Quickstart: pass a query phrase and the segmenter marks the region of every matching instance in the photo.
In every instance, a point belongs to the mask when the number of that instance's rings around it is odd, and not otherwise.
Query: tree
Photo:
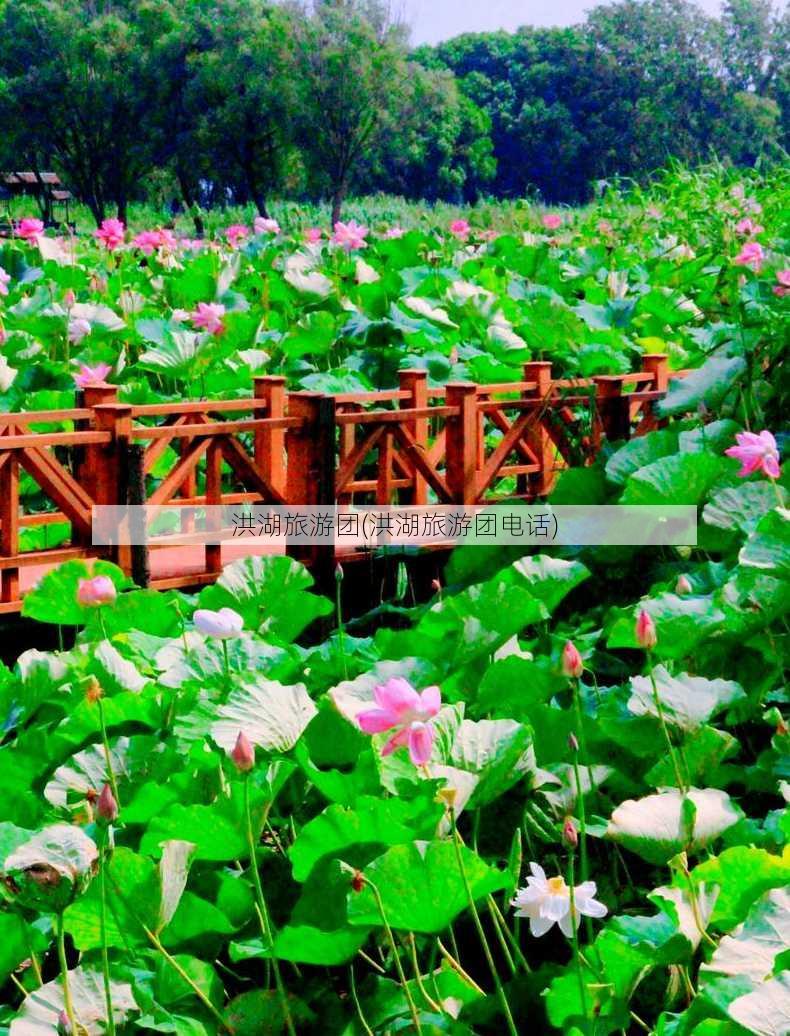
[[[0,102],[0,128],[7,137],[9,150],[36,170],[51,164],[62,172],[70,187],[87,203],[98,222],[103,218],[112,203],[123,220],[130,197],[142,191],[144,177],[153,167],[156,148],[150,115],[156,103],[157,88],[156,77],[157,52],[174,25],[173,9],[166,0],[139,5],[133,0],[111,0],[100,7],[80,0],[15,0],[0,12],[0,64],[5,80]]]
[[[298,20],[298,116],[301,141],[306,162],[315,184],[330,193],[333,225],[340,219],[343,202],[349,192],[357,166],[367,150],[374,148],[392,123],[393,115],[402,108],[408,72],[403,32],[400,27],[389,22],[385,8],[374,0],[319,0],[310,14]]]

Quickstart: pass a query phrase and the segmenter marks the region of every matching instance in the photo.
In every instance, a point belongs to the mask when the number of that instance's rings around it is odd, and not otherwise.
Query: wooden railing
[[[574,380],[553,380],[550,362],[526,363],[522,381],[492,385],[454,383],[431,388],[425,370],[402,370],[397,390],[329,395],[287,391],[284,377],[256,377],[252,399],[134,405],[119,401],[117,387],[103,383],[84,388],[76,409],[0,415],[0,613],[20,608],[20,569],[57,563],[73,557],[110,556],[128,572],[133,567],[130,548],[98,548],[91,546],[91,512],[94,505],[135,503],[199,505],[263,502],[295,505],[345,503],[474,503],[503,498],[535,499],[549,492],[559,470],[570,465],[590,464],[605,438],[613,442],[657,427],[652,404],[666,394],[670,375],[665,355],[648,355],[639,373]],[[71,529],[70,543],[53,548],[21,551],[22,530],[67,521]],[[212,580],[221,569],[221,547],[206,545],[203,570],[151,581],[154,586],[194,585]],[[47,505],[37,513],[23,513],[20,507],[20,479],[24,471],[39,487]],[[189,532],[190,514],[184,511],[181,532]],[[63,425],[66,431],[40,430],[40,426]]]

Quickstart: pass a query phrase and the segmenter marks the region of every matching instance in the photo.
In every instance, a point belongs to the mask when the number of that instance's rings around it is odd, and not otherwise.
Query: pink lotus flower
[[[221,319],[226,313],[224,305],[217,303],[206,303],[200,302],[197,306],[196,310],[191,313],[191,320],[194,327],[199,330],[203,330],[212,335],[218,335],[225,329]]]
[[[657,634],[655,625],[653,620],[649,613],[645,610],[641,609],[638,614],[635,627],[635,634],[638,645],[648,651],[652,650],[657,644]]]
[[[179,308],[175,308],[172,312],[172,320],[179,322],[185,322],[190,319],[190,315],[189,311]]]
[[[310,227],[305,232],[305,240],[311,244],[317,244],[323,239],[323,230],[318,227]]]
[[[277,220],[258,216],[254,220],[254,230],[255,234],[271,234],[275,235],[279,234],[281,229]]]
[[[0,295],[7,296],[8,294],[8,284],[10,283],[11,279],[10,275],[0,266]]]
[[[790,269],[777,271],[776,276],[778,284],[773,287],[773,294],[780,298],[782,298],[790,294]]]
[[[565,644],[562,655],[562,667],[563,675],[569,678],[578,678],[582,675],[584,668],[582,657],[573,642],[569,640]]]
[[[750,432],[736,433],[737,444],[725,450],[725,454],[738,460],[742,466],[738,473],[739,477],[746,477],[761,469],[770,479],[778,479],[780,475],[779,452],[775,438],[770,431],[765,430],[757,434]]]
[[[132,243],[133,246],[143,252],[144,255],[149,256],[153,254],[159,247],[159,233],[155,230],[147,230],[139,233],[133,238]]]
[[[740,265],[749,267],[756,273],[760,273],[764,259],[764,253],[761,245],[755,241],[747,241],[742,247],[740,252],[733,260],[734,265]]]
[[[435,733],[431,720],[437,715],[441,707],[440,689],[436,686],[426,688],[420,694],[403,678],[395,677],[374,688],[374,697],[378,707],[360,712],[356,718],[361,729],[367,734],[375,734],[396,728],[396,732],[386,742],[382,750],[382,755],[390,755],[397,747],[408,746],[409,754],[414,765],[424,765],[430,760]]]
[[[39,239],[44,234],[44,224],[40,219],[34,218],[23,218],[18,224],[15,230],[15,235],[32,244],[37,244]]]
[[[468,221],[464,219],[458,219],[451,222],[450,227],[450,232],[458,241],[466,242],[471,234],[471,227]]]
[[[478,236],[482,241],[489,242],[493,242],[500,236],[499,232],[492,228],[479,231]]]
[[[92,578],[79,580],[77,594],[77,602],[84,607],[99,607],[116,602],[117,592],[114,584],[108,576],[99,575]]]
[[[114,251],[124,243],[125,224],[117,218],[109,218],[102,221],[101,225],[94,233],[95,238],[106,247],[108,251]]]
[[[249,235],[249,229],[244,225],[235,224],[228,227],[225,231],[225,236],[231,248],[237,248],[241,242]]]
[[[764,232],[764,228],[761,224],[755,223],[751,218],[747,217],[738,222],[735,226],[735,232],[742,236],[749,237],[756,236]]]
[[[352,219],[347,224],[339,221],[335,224],[334,233],[331,239],[332,244],[341,247],[349,252],[355,250],[364,248],[368,245],[365,239],[369,232],[367,227],[361,225]]]
[[[613,231],[613,227],[611,223],[607,220],[600,220],[597,225],[598,232],[604,235],[610,235]]]
[[[401,238],[405,235],[406,231],[399,226],[394,226],[387,229],[382,236],[384,240],[396,240]]]
[[[77,388],[84,388],[89,385],[102,384],[111,370],[110,366],[104,363],[91,367],[84,363],[81,363],[79,372],[74,375],[74,383]]]
[[[542,218],[542,223],[545,228],[551,230],[557,230],[562,224],[562,218],[559,214],[553,213],[547,213]]]
[[[239,772],[244,773],[248,772],[253,768],[255,760],[255,751],[254,746],[243,732],[244,731],[240,731],[234,746],[230,753],[230,757]]]

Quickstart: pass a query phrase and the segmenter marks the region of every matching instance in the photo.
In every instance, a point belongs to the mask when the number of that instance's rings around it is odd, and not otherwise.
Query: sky
[[[414,44],[435,43],[465,32],[486,31],[500,29],[513,30],[524,24],[539,26],[565,26],[575,24],[583,19],[585,11],[596,5],[594,0],[394,0],[392,8],[401,10],[404,20],[412,26],[412,40]],[[696,0],[709,13],[718,14],[720,7],[720,0]]]

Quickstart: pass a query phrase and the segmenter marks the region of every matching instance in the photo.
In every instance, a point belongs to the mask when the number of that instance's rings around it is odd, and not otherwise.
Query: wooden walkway
[[[94,505],[133,503],[199,505],[258,503],[329,505],[333,503],[470,504],[508,498],[535,499],[548,494],[561,468],[592,463],[603,443],[639,435],[658,426],[653,404],[668,392],[668,357],[648,354],[639,373],[578,380],[554,380],[550,362],[526,363],[521,382],[488,385],[457,383],[430,388],[425,370],[402,370],[397,390],[332,395],[287,391],[284,377],[256,377],[252,398],[132,406],[118,401],[118,387],[103,383],[84,388],[74,410],[0,414],[0,613],[19,611],[23,594],[56,564],[75,557],[107,557],[131,573],[131,548],[98,548],[91,546],[91,512]],[[150,553],[151,585],[158,588],[197,586],[212,581],[232,557],[269,551],[247,539],[236,544],[157,548]],[[21,552],[21,530],[65,522],[71,526],[71,542],[54,549]],[[41,490],[35,514],[20,508],[20,479],[25,472]]]

